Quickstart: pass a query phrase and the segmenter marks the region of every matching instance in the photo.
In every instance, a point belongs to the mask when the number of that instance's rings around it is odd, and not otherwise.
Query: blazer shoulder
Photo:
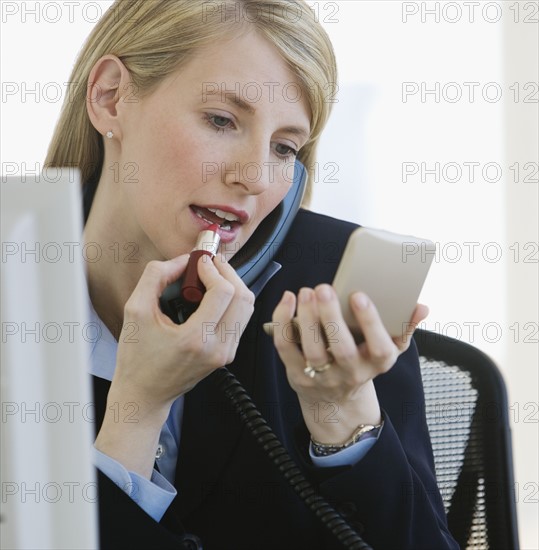
[[[304,209],[300,209],[297,214],[289,232],[288,236],[293,239],[302,238],[306,240],[317,240],[343,239],[347,240],[351,232],[355,230],[359,225],[354,223]]]
[[[304,286],[314,286],[322,282],[331,283],[340,261],[350,235],[359,225],[303,209],[300,209],[297,214],[287,235],[280,247],[275,259],[282,267],[281,271],[274,277],[273,284],[283,285],[291,290]]]

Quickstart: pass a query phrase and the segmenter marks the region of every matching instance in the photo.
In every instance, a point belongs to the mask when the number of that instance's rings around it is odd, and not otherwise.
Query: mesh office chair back
[[[426,406],[425,412],[434,453],[437,480],[447,514],[450,531],[463,549],[476,550],[518,550],[518,542],[511,441],[508,417],[508,405],[505,384],[498,369],[491,359],[475,347],[455,339],[419,329],[413,334],[419,351]]]

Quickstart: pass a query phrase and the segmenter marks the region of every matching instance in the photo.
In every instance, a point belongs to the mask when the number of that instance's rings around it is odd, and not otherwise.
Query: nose
[[[230,162],[223,163],[221,167],[222,175],[222,180],[225,185],[239,189],[246,194],[258,195],[264,192],[268,187],[272,180],[276,167],[280,164],[276,161],[272,162],[269,156],[270,147],[267,141],[265,146],[261,140],[256,143],[252,141],[249,146],[237,147],[230,156]]]

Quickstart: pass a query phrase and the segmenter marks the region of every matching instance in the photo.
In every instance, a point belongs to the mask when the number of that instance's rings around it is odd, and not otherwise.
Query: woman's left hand
[[[327,284],[320,284],[315,289],[301,288],[297,299],[292,292],[286,291],[273,313],[274,341],[277,350],[286,368],[289,383],[297,393],[305,422],[313,438],[324,443],[342,444],[348,439],[360,424],[377,424],[381,422],[381,413],[373,383],[375,377],[388,371],[395,363],[399,355],[408,349],[416,325],[428,315],[427,306],[418,304],[405,334],[397,338],[391,338],[382,323],[375,306],[365,294],[358,292],[351,296],[351,307],[366,341],[357,346],[343,318],[339,302],[333,287]],[[290,337],[289,327],[296,311],[299,332],[301,336],[301,349]],[[312,377],[304,372],[310,365],[317,373]]]

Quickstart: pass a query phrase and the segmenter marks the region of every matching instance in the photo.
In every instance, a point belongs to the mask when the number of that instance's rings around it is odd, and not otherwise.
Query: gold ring
[[[315,378],[316,374],[321,373],[326,371],[332,366],[333,362],[334,361],[330,361],[319,367],[313,367],[307,359],[306,361],[306,366],[304,370],[304,373],[311,378]]]

